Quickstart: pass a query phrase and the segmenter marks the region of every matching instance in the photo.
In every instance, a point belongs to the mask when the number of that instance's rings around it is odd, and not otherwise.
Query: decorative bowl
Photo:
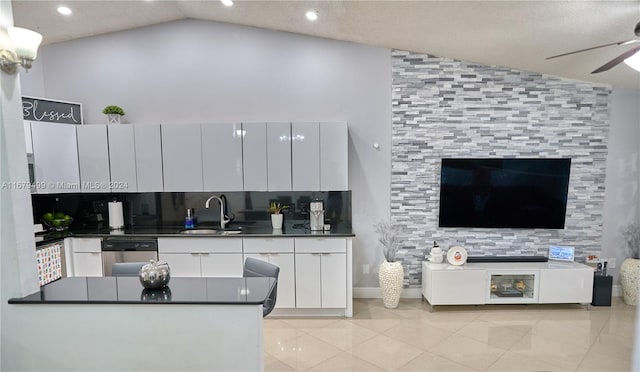
[[[44,226],[53,231],[64,231],[68,229],[69,225],[73,222],[73,218],[69,217],[70,218],[57,218],[46,220],[48,219],[43,219],[42,222]]]
[[[160,261],[150,260],[150,262],[142,267],[139,273],[139,277],[140,281],[144,288],[149,289],[157,289],[165,287],[169,283],[170,277],[170,269],[168,264],[164,261]]]

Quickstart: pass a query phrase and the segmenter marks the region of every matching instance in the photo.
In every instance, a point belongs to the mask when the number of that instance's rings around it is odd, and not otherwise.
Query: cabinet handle
[[[312,256],[318,256],[322,254],[323,253],[311,253]]]
[[[207,252],[208,253],[199,253],[202,255],[206,255],[207,256],[211,254]]]

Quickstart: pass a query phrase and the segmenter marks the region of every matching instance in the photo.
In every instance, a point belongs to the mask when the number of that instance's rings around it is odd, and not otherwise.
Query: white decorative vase
[[[397,307],[403,287],[404,271],[401,263],[397,261],[395,262],[389,262],[385,260],[380,266],[379,271],[379,283],[382,294],[383,302],[385,307],[392,309]]]
[[[282,229],[283,221],[283,214],[271,214],[271,218],[272,226],[273,229]]]
[[[629,305],[637,305],[637,301],[640,282],[640,259],[634,259],[628,258],[623,261],[620,270],[620,276],[624,302]]]
[[[115,114],[107,114],[108,122],[108,124],[120,124],[121,122],[121,116],[123,115]]]

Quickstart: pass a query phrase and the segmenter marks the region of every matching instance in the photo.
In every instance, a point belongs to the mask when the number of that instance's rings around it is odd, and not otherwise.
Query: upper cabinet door
[[[82,192],[111,192],[110,184],[109,157],[107,130],[106,125],[79,125],[77,128],[77,143],[81,185]]]
[[[76,131],[76,125],[44,122],[31,122],[34,156],[34,170],[37,193],[59,193],[78,192],[80,183]]]
[[[266,123],[242,123],[243,143],[243,162],[244,190],[249,191],[268,191],[267,180],[267,152],[266,127]]]
[[[202,140],[203,174],[204,191],[243,191],[243,183],[242,146],[242,127],[240,123],[222,123],[218,124],[201,124]]]
[[[320,170],[319,147],[319,123],[292,123],[291,127],[292,141],[292,183],[294,191],[316,191],[320,189]]]
[[[291,127],[290,123],[267,123],[267,151],[268,173],[268,191],[292,191],[291,174]]]
[[[109,153],[111,176],[111,187],[113,192],[137,192],[136,160],[135,153],[134,127],[130,125],[109,125],[108,130]]]
[[[323,191],[343,191],[348,190],[348,131],[346,123],[320,123],[320,189]]]
[[[164,187],[164,191],[173,192],[203,191],[202,166],[201,129],[200,124],[191,124],[169,125],[161,124],[162,136],[163,171]]]
[[[162,153],[160,124],[152,124],[150,125],[133,125],[134,131],[135,153],[135,158],[137,185],[138,192],[161,192],[164,190],[163,183],[163,172]]]

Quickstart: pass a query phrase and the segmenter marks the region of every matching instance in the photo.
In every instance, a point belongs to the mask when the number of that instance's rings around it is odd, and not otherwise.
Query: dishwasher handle
[[[157,251],[157,240],[126,240],[122,239],[114,240],[110,240],[104,239],[101,244],[102,251]]]

